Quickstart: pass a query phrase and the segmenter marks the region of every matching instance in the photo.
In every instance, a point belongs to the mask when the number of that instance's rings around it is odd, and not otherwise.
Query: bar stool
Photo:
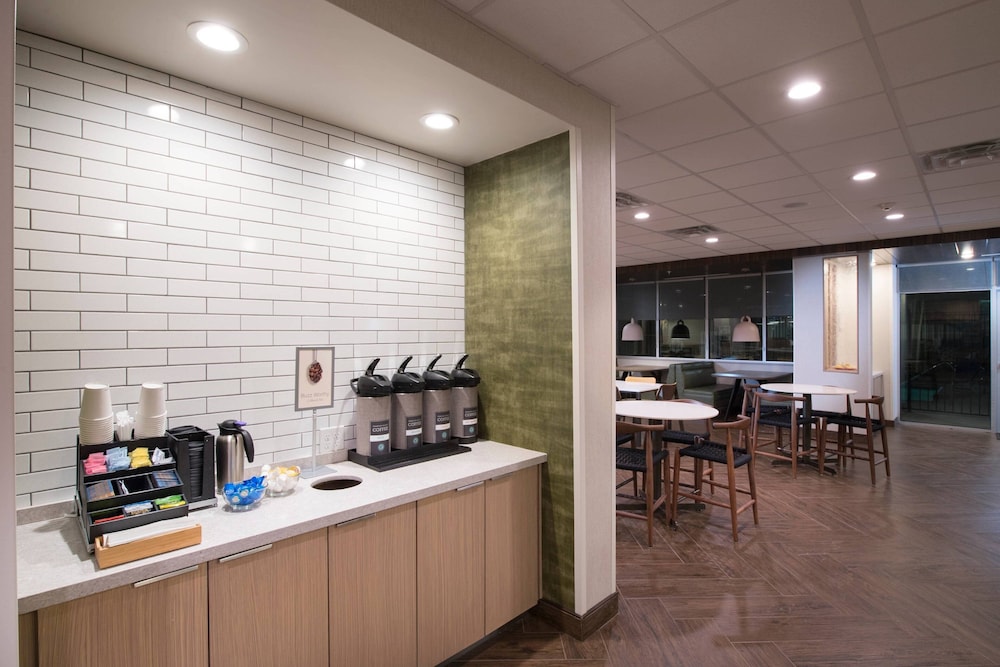
[[[883,408],[884,396],[874,396],[870,398],[855,399],[855,403],[864,406],[865,413],[864,417],[854,415],[849,412],[842,415],[834,415],[826,418],[827,423],[838,425],[837,442],[838,465],[844,466],[847,458],[868,461],[872,486],[876,484],[876,466],[884,464],[887,479],[890,477],[890,464]],[[863,429],[865,441],[863,445],[859,443],[854,433],[855,429]],[[825,438],[821,437],[818,451],[821,462],[825,453]],[[880,433],[881,449],[876,448],[874,434]],[[877,416],[873,418],[873,407]]]

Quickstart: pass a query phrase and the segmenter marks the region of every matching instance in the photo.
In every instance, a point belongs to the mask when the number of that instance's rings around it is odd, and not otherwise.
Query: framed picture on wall
[[[296,347],[295,411],[312,410],[333,407],[334,346],[322,346],[320,347]]]

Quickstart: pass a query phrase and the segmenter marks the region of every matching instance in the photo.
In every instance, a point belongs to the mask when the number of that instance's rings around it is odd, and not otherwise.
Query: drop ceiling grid
[[[937,232],[1000,212],[1000,177],[962,172],[924,175],[917,169],[917,152],[1000,136],[1000,86],[990,84],[1000,73],[1000,50],[994,27],[1000,24],[1000,0],[946,0],[905,4],[890,0],[826,0],[817,4],[794,0],[708,0],[698,3],[665,3],[654,0],[593,0],[584,4],[568,0],[511,0],[476,4],[470,18],[617,106],[619,187],[656,204],[646,225],[655,231],[690,226],[689,220],[715,225],[728,239],[723,238],[712,253],[736,252],[737,237],[771,250],[795,241],[805,246]],[[794,105],[782,96],[789,81],[807,71],[822,78],[825,92],[817,99]],[[912,225],[885,222],[880,203],[911,208]],[[849,177],[862,165],[880,173],[875,182],[856,184]],[[934,205],[951,207],[936,229]],[[630,213],[618,212],[620,229]],[[804,202],[805,208],[784,208],[793,202]]]

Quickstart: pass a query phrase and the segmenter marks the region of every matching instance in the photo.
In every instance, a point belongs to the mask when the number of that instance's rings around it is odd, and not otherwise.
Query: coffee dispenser
[[[392,449],[405,449],[418,446],[422,444],[423,413],[422,406],[425,383],[419,374],[405,370],[408,363],[413,359],[410,355],[402,363],[392,377],[390,445]]]
[[[466,444],[475,442],[478,437],[478,389],[481,379],[477,371],[462,367],[469,355],[463,355],[451,373],[453,387],[451,391],[451,421],[453,435],[458,438],[459,443]]]
[[[370,364],[363,375],[350,381],[350,385],[357,395],[356,402],[356,453],[366,456],[388,455],[390,447],[390,397],[392,386],[385,376],[373,374],[380,359],[376,358]]]
[[[423,378],[425,386],[422,396],[423,424],[423,444],[439,444],[449,442],[452,436],[451,425],[451,401],[452,381],[448,371],[433,368],[442,355],[439,355],[432,360],[423,374]]]

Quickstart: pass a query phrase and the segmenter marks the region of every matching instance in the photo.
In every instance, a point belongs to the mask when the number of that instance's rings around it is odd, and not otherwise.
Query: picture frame
[[[299,411],[313,410],[332,407],[334,402],[333,395],[335,346],[296,347],[295,403],[294,410]]]

